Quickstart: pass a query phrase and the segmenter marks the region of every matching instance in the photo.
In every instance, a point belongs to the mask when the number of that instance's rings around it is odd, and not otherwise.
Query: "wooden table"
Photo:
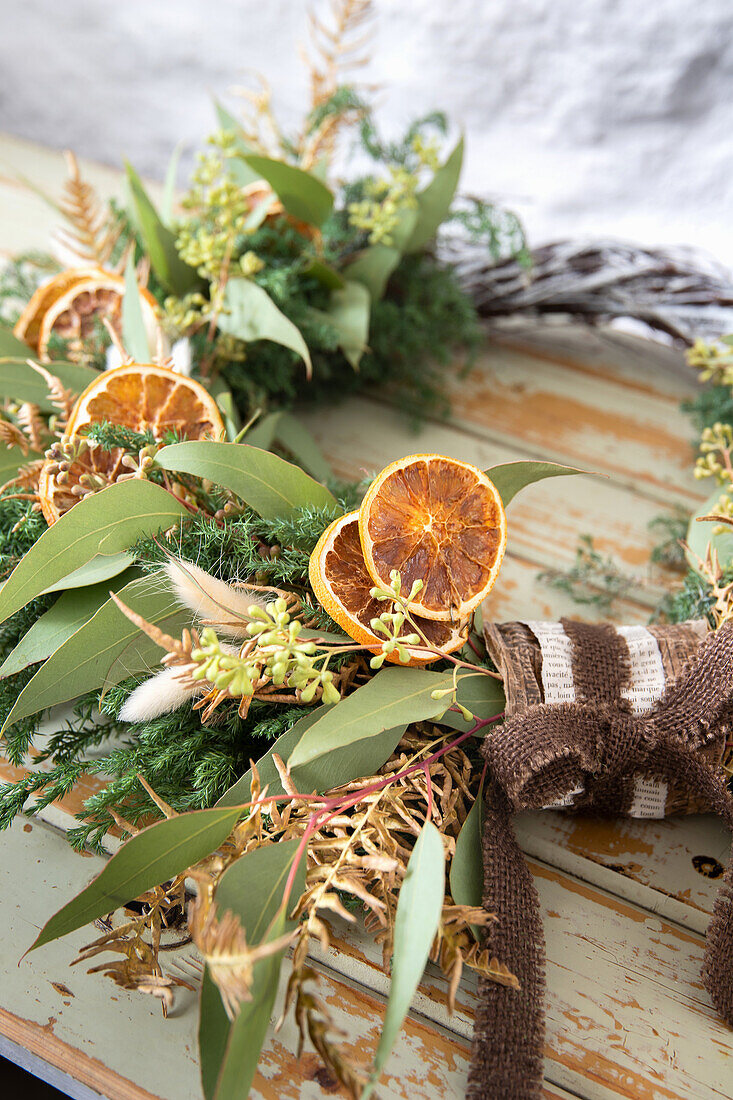
[[[302,416],[339,473],[351,477],[414,450],[439,451],[486,466],[516,458],[549,458],[603,473],[607,476],[560,479],[532,488],[510,508],[509,552],[490,604],[493,617],[541,619],[579,613],[567,599],[536,580],[540,569],[572,561],[579,534],[594,533],[597,545],[640,583],[613,611],[623,621],[644,623],[672,577],[648,566],[650,519],[702,499],[691,473],[691,427],[678,404],[695,386],[678,355],[633,338],[560,329],[520,333],[488,344],[468,378],[454,385],[452,420],[427,423],[420,437],[410,433],[401,414],[374,395]],[[704,934],[718,881],[695,869],[701,855],[714,876],[728,855],[729,837],[715,818],[615,822],[548,812],[522,815],[518,828],[540,891],[548,945],[548,1021],[545,1098],[705,1100],[733,1096],[733,1033],[718,1018],[699,980]],[[166,1022],[153,1002],[118,990],[104,978],[68,968],[77,948],[90,938],[86,931],[51,944],[16,966],[43,921],[98,870],[101,860],[72,853],[61,834],[74,802],[53,808],[45,822],[19,820],[0,840],[0,933],[4,973],[0,989],[0,1051],[80,1099],[101,1095],[118,1100],[199,1100],[193,997],[183,996]],[[430,967],[389,1065],[380,1096],[439,1099],[464,1096],[476,991],[471,975],[464,980],[453,1017],[446,1010],[446,982]],[[347,1032],[347,1041],[364,1054],[377,1043],[387,981],[370,940],[343,932],[334,951],[314,954],[323,975],[323,993]],[[64,172],[59,156],[11,138],[0,142],[0,241],[6,253],[46,245],[54,211],[10,178],[14,168],[56,193]],[[289,1023],[268,1038],[253,1095],[266,1100],[341,1095],[312,1052],[295,1061],[296,1031]],[[89,165],[89,175],[102,189],[119,191],[118,173]]]

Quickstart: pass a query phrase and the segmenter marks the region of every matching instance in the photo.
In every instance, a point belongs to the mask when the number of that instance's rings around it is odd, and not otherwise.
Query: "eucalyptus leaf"
[[[700,572],[700,562],[705,561],[709,548],[717,553],[719,564],[725,570],[733,560],[733,528],[700,518],[719,513],[719,501],[723,491],[720,486],[691,517],[687,533],[687,550],[686,555],[691,568],[697,572]]]
[[[242,1003],[236,1020],[230,1023],[215,1000],[210,977],[202,992],[199,1043],[204,1093],[208,1100],[235,1100],[248,1094],[270,1022],[277,989],[281,963],[285,953],[285,947],[275,955],[255,964],[250,999]],[[220,913],[230,910],[238,916],[250,945],[281,936],[296,925],[281,909],[284,888],[299,846],[298,839],[255,849],[241,857],[223,873],[216,891],[215,899]],[[305,858],[296,873],[289,904],[293,905],[305,890]],[[213,1014],[210,1022],[204,1018],[207,1011]]]
[[[215,100],[215,109],[219,125],[222,130],[234,135],[238,156],[230,159],[227,165],[228,170],[235,182],[241,187],[247,186],[259,180],[261,176],[247,164],[244,158],[257,151],[245,140],[241,125],[229,111],[219,102]]]
[[[383,297],[390,277],[400,262],[401,254],[396,248],[381,243],[377,243],[364,249],[353,262],[349,263],[345,269],[345,274],[349,280],[361,283],[369,292],[372,302],[378,301]]]
[[[417,221],[406,247],[406,252],[420,252],[435,236],[440,226],[447,218],[457,188],[462,166],[464,147],[464,142],[462,137],[445,162],[436,172],[432,180],[417,196],[418,208]]]
[[[223,416],[228,438],[233,441],[242,429],[241,419],[231,391],[221,376],[219,376],[207,385],[210,392],[214,398]]]
[[[533,483],[551,477],[582,474],[590,472],[554,463],[541,461],[517,461],[499,465],[484,471],[494,484],[500,495],[505,509],[520,490]]]
[[[243,278],[230,278],[227,283],[223,300],[223,309],[217,320],[219,330],[246,342],[266,340],[285,346],[303,359],[309,378],[312,371],[310,353],[300,330],[280,310],[264,289],[251,279]]]
[[[122,336],[125,349],[137,362],[143,363],[149,362],[151,358],[144,318],[141,305],[139,289],[133,255],[129,253],[125,273],[125,286],[122,304]]]
[[[334,195],[324,183],[309,172],[276,159],[258,155],[249,155],[244,158],[249,167],[257,173],[258,177],[267,181],[282,203],[287,213],[300,220],[315,226],[320,226],[330,215],[334,202]]]
[[[8,728],[20,719],[104,686],[110,686],[129,676],[149,671],[158,665],[162,654],[160,647],[128,619],[109,597],[93,614],[50,655],[21,692],[6,719],[3,729]],[[118,590],[119,598],[131,609],[168,632],[177,632],[190,623],[190,614],[182,610],[159,574],[137,578]]]
[[[334,267],[322,260],[317,258],[311,259],[303,270],[303,274],[314,278],[329,290],[341,289],[344,285],[344,280],[342,276]]]
[[[293,768],[291,773],[293,781],[299,790],[323,793],[350,781],[375,774],[390,757],[401,739],[405,729],[405,725],[386,730],[370,738],[339,748],[309,764]],[[274,742],[268,752],[256,762],[256,766],[261,787],[267,786],[270,794],[285,794],[273,757],[276,753],[289,767],[291,754],[306,731],[324,716],[328,708],[320,706],[304,716]],[[250,768],[216,803],[221,806],[242,804],[250,800],[252,772]]]
[[[241,1100],[248,1095],[256,1072],[263,1044],[269,1028],[278,987],[284,950],[255,964],[251,988],[251,999],[243,1003],[235,1020],[230,1023],[219,998],[219,1007],[214,1000],[214,993],[219,996],[213,981],[202,990],[199,1029],[199,1052],[203,1090],[206,1100]],[[204,1014],[207,1010],[213,1012],[210,1020]]]
[[[381,299],[385,292],[389,278],[399,264],[408,242],[416,226],[418,214],[417,209],[407,208],[400,212],[397,224],[390,234],[390,243],[379,242],[366,248],[359,257],[345,268],[345,275],[350,280],[358,282],[366,286],[373,301]]]
[[[333,477],[333,471],[321,451],[310,432],[290,413],[282,412],[277,415],[274,436],[305,470],[320,482],[324,482]],[[248,438],[247,442],[251,444],[255,441]]]
[[[134,556],[126,551],[111,555],[97,555],[84,565],[73,571],[45,589],[43,594],[72,589],[81,588],[114,578],[130,566],[134,560]]]
[[[205,1100],[214,1100],[218,1074],[224,1061],[233,1023],[229,1019],[225,1009],[217,986],[211,977],[208,964],[203,971],[199,1000],[198,1034],[199,1063],[202,1088]],[[253,988],[256,984],[259,990],[259,975],[253,975]],[[279,974],[275,978],[275,993],[277,989]],[[268,1023],[271,1008],[267,1011]]]
[[[339,335],[339,346],[350,364],[356,371],[362,356],[367,349],[367,342],[369,331],[371,299],[369,289],[359,281],[348,279],[342,289],[335,290],[331,293],[329,305],[326,310],[313,310],[314,313],[326,320],[336,329]]]
[[[35,358],[30,348],[25,348],[25,358],[0,358],[0,398],[32,403],[36,405],[45,413],[57,411],[54,406],[46,382],[41,374],[34,370],[26,360]],[[60,380],[74,395],[78,395],[99,376],[99,372],[88,367],[77,364],[57,361],[45,365],[46,369]]]
[[[189,513],[169,492],[146,480],[132,479],[116,483],[82,500],[45,531],[17,565],[0,592],[0,622],[6,619],[36,596],[100,554],[115,555],[131,546],[142,537],[154,534],[171,526]]]
[[[389,730],[419,721],[436,718],[447,706],[445,698],[433,699],[432,692],[452,689],[453,673],[438,673],[416,668],[396,667],[382,670],[361,687],[338,703],[325,709],[321,718],[307,729],[289,759],[289,766],[294,769],[322,760],[326,755],[339,749],[355,751],[361,742]]]
[[[457,701],[473,714],[475,718],[483,721],[498,716],[505,708],[505,698],[502,680],[483,673],[473,673],[467,672],[459,675],[458,682]],[[457,711],[449,710],[438,720],[441,724],[460,731],[467,731],[475,725],[474,721],[466,719]],[[483,737],[483,731],[478,730],[476,736]]]
[[[162,221],[150,199],[138,174],[130,164],[126,162],[127,180],[133,204],[135,221],[140,231],[146,251],[155,275],[167,290],[176,295],[182,296],[198,287],[201,281],[197,273],[181,259],[176,248],[176,239],[174,234]]]
[[[438,830],[430,821],[426,821],[411,854],[400,892],[395,919],[390,991],[378,1046],[370,1078],[360,1100],[366,1100],[372,1093],[399,1033],[426,966],[432,944],[438,930],[444,897],[445,861],[442,838]]]
[[[483,823],[483,783],[482,781],[475,801],[465,820],[457,837],[455,850],[451,863],[449,877],[451,895],[455,904],[473,907],[481,907],[483,896],[483,864],[482,845]],[[475,937],[479,938],[479,929],[472,927]]]
[[[156,463],[164,469],[199,476],[231,490],[266,520],[290,516],[303,507],[339,509],[335,499],[329,491],[298,467],[270,452],[246,444],[191,441],[171,445],[161,449],[156,456]]]
[[[283,411],[274,411],[261,416],[247,431],[242,440],[247,444],[265,450],[270,450],[276,437],[277,425],[283,415]]]
[[[216,850],[229,835],[239,816],[237,808],[216,808],[190,812],[157,822],[130,838],[107,863],[100,873],[73,899],[65,905],[46,923],[29,950],[33,950],[70,933],[114,911],[148,890],[172,878]]]
[[[93,616],[100,607],[109,600],[109,581],[84,587],[79,591],[72,590],[61,595],[49,610],[38,618],[6,658],[0,669],[0,677],[10,676],[32,664],[44,661]],[[128,574],[123,574],[116,578],[115,590],[134,578]]]
[[[22,360],[29,357],[33,358],[33,352],[29,345],[15,336],[11,328],[0,322],[0,357],[20,358]]]
[[[230,909],[238,916],[249,944],[258,944],[272,938],[268,931],[282,903],[285,885],[300,844],[298,838],[256,848],[242,856],[229,866],[220,879],[215,891],[215,901],[220,913]],[[288,907],[290,912],[305,889],[306,861],[302,858],[295,875]],[[285,912],[282,927],[284,931],[294,928],[296,923]]]

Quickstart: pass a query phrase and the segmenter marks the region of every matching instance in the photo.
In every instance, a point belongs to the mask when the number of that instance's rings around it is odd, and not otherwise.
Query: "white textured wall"
[[[468,153],[464,183],[473,190],[502,196],[522,213],[535,243],[556,235],[623,235],[646,243],[683,242],[699,245],[733,264],[733,3],[729,0],[376,0],[377,32],[369,78],[382,86],[380,113],[388,127],[396,127],[418,113],[442,106],[467,131]],[[209,97],[242,80],[248,67],[268,74],[284,119],[296,121],[307,83],[294,57],[305,32],[304,0],[79,0],[4,0],[0,17],[0,128],[114,164],[125,154],[144,172],[162,176],[172,145],[181,138],[193,146],[211,124]]]

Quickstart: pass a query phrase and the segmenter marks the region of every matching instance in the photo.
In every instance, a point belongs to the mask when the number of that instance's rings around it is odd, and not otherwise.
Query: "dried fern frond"
[[[311,8],[308,16],[311,47],[307,55],[310,69],[312,108],[317,108],[332,96],[340,85],[345,84],[349,75],[369,62],[367,48],[372,38],[372,29],[368,25],[373,12],[372,0],[331,0],[327,11],[321,14],[318,7]]]
[[[31,449],[38,452],[45,449],[45,440],[48,435],[48,429],[38,406],[29,402],[21,404],[16,414],[17,425],[22,429]]]
[[[368,47],[372,37],[372,29],[369,24],[373,11],[371,0],[331,0],[328,11],[321,14],[319,8],[312,8],[309,13],[310,48],[303,51],[310,72],[311,94],[311,111],[308,117],[307,130],[301,140],[301,162],[304,168],[311,168],[319,159],[332,157],[338,132],[345,122],[358,116],[360,110],[347,100],[337,107],[335,100],[338,92],[348,84],[353,87],[356,72],[369,63]]]
[[[31,360],[27,360],[28,365],[35,371],[43,377],[47,385],[53,407],[58,411],[54,426],[57,434],[62,435],[64,427],[68,421],[75,402],[75,396],[71,389],[64,386],[61,380],[42,365]]]
[[[9,448],[15,446],[19,447],[24,455],[28,454],[30,450],[30,445],[28,440],[22,429],[12,422],[0,419],[0,442]]]
[[[112,223],[108,209],[100,200],[93,186],[82,179],[77,160],[72,152],[67,151],[65,155],[68,175],[58,207],[68,222],[68,227],[59,228],[56,232],[56,242],[64,252],[70,254],[76,265],[105,267],[109,262],[119,235],[119,228]]]
[[[243,1002],[251,1000],[251,991],[255,963],[279,953],[291,944],[298,932],[291,932],[256,945],[249,945],[240,921],[236,914],[229,910],[218,916],[216,906],[205,893],[200,893],[192,906],[189,924],[191,935],[220,993],[227,1014],[231,1020],[235,1019]]]

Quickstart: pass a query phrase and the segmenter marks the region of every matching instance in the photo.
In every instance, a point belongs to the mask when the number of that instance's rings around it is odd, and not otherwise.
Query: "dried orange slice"
[[[69,342],[69,353],[72,359],[100,320],[106,318],[119,334],[122,328],[122,303],[125,287],[124,277],[113,273],[94,268],[65,270],[40,286],[31,298],[14,328],[14,334],[32,347],[42,361],[49,362],[48,350],[51,337],[55,334]],[[149,339],[157,333],[156,301],[148,290],[140,289],[140,299],[143,316]]]
[[[359,536],[359,512],[352,512],[333,522],[323,533],[310,558],[309,572],[310,582],[316,597],[331,617],[358,643],[368,646],[377,652],[379,642],[384,641],[370,627],[371,620],[390,608],[386,602],[377,600],[369,594],[374,584],[366,569]],[[468,630],[468,620],[459,624],[431,621],[419,618],[417,624],[430,644],[448,653],[458,649],[465,643]],[[408,649],[412,656],[410,665],[422,665],[435,661],[439,657]],[[395,663],[400,663],[397,654],[392,652],[387,659]],[[412,628],[406,623],[404,633],[413,633]]]
[[[473,465],[435,454],[412,455],[390,464],[372,483],[359,510],[359,528],[366,569],[376,584],[389,588],[391,571],[400,572],[403,591],[409,591],[417,579],[424,583],[413,603],[414,611],[429,620],[462,621],[480,603],[494,585],[506,547],[506,518],[500,495],[488,476]]]
[[[150,430],[157,441],[171,431],[189,440],[222,439],[225,429],[221,414],[211,394],[200,384],[165,367],[149,364],[127,364],[101,373],[78,398],[66,428],[65,441],[72,446],[80,441],[91,424],[105,421],[140,432]],[[100,487],[132,472],[121,463],[124,453],[120,448],[109,452],[92,447],[67,462],[61,454],[49,457],[41,471],[38,493],[43,513],[48,523],[52,524],[84,496],[84,486],[96,485]]]

